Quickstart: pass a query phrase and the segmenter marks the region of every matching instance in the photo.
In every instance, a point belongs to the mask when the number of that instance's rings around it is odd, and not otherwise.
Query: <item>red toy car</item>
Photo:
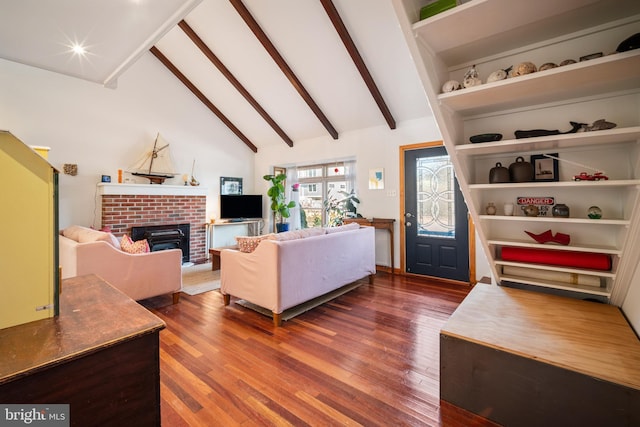
[[[592,175],[591,175],[586,172],[582,172],[578,175],[573,176],[573,180],[578,181],[592,181],[607,180],[610,179],[601,172],[597,172]]]

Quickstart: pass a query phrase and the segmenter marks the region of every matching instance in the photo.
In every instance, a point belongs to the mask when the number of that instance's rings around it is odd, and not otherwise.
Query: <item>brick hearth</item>
[[[130,227],[190,223],[190,252],[191,262],[198,263],[206,262],[206,190],[198,188],[177,186],[125,184],[100,184],[102,226],[109,226],[114,234],[119,237],[132,232]]]

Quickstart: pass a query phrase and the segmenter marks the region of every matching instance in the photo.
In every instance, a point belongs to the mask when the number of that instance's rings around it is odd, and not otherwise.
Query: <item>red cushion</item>
[[[612,263],[610,255],[595,253],[568,251],[563,251],[540,249],[534,249],[514,247],[502,247],[502,259],[505,261],[511,261],[555,265],[569,267],[584,268],[609,271],[612,267]]]

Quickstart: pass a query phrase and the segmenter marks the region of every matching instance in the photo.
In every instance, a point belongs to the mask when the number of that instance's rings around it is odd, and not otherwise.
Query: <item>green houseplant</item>
[[[343,225],[343,218],[350,218],[361,217],[361,215],[357,214],[357,207],[360,202],[356,195],[354,189],[349,192],[343,191],[339,191],[337,193],[331,193],[324,204],[327,215],[328,224],[333,227]]]
[[[271,182],[272,186],[268,190],[267,194],[271,201],[270,209],[274,214],[274,219],[276,223],[276,228],[278,232],[285,231],[288,229],[288,225],[285,221],[285,219],[290,217],[290,209],[296,206],[295,202],[291,201],[287,203],[284,182],[286,178],[285,174],[275,175],[271,174],[262,176],[267,181]]]

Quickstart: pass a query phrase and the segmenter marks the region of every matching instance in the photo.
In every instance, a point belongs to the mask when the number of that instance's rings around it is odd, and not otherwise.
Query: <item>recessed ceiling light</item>
[[[74,44],[72,47],[72,49],[73,53],[77,55],[84,56],[87,52],[85,47],[79,44]]]

